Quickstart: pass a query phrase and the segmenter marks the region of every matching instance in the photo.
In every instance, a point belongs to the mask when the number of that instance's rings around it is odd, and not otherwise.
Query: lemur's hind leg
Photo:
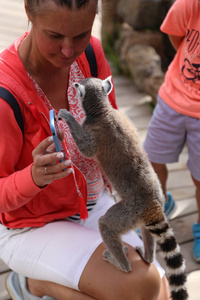
[[[112,254],[109,250],[105,250],[103,253],[103,259],[108,262],[114,265],[117,269],[127,272],[132,270],[131,266],[130,265],[129,260],[127,265],[124,269]],[[126,256],[128,252],[128,247],[126,246],[121,245],[122,248],[125,255]]]
[[[152,263],[155,257],[156,242],[154,238],[153,238],[151,233],[146,228],[142,227],[141,228],[141,233],[144,246],[144,248],[142,247],[136,247],[136,249],[140,254],[145,261],[149,263]]]
[[[154,228],[158,228],[158,235],[159,233],[159,228],[162,227],[162,224],[165,219],[165,216],[163,212],[163,208],[161,202],[155,199],[151,201],[150,202],[147,208],[146,206],[145,212],[144,212],[142,217],[143,225],[141,228],[142,238],[144,245],[144,251],[143,249],[138,247],[137,249],[140,253],[144,260],[148,262],[148,263],[152,263],[154,259],[157,240],[155,236],[151,230],[152,226]]]
[[[104,253],[104,259],[108,261],[116,267],[124,272],[128,272],[132,269],[129,261],[126,255],[127,251],[127,247],[123,247],[121,236],[123,234],[134,228],[135,224],[131,221],[134,219],[132,215],[132,211],[130,208],[127,212],[127,207],[123,205],[123,201],[113,205],[106,213],[106,214],[99,219],[99,227],[103,240],[105,244],[108,249]],[[125,209],[126,208],[126,212]]]

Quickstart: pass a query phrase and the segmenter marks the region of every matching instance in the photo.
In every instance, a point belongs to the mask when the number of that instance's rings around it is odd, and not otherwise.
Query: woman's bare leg
[[[166,277],[164,276],[161,281],[161,286],[158,298],[157,300],[167,300],[171,299],[170,296],[170,294],[169,285]]]
[[[38,281],[28,280],[29,290],[35,295],[40,297],[45,294],[60,300],[93,300],[91,299],[100,300],[109,300],[113,299],[118,300],[161,300],[168,300],[169,298],[167,294],[167,286],[165,280],[161,280],[155,265],[145,263],[132,246],[128,246],[128,257],[131,262],[133,270],[129,273],[125,273],[116,269],[116,268],[109,263],[104,261],[102,257],[102,254],[105,248],[103,244],[101,244],[92,255],[85,268],[80,279],[79,286],[80,292],[59,285],[54,283]]]
[[[53,282],[36,280],[32,279],[28,279],[28,287],[30,292],[34,295],[38,297],[42,297],[43,295],[47,295],[59,300],[95,300],[95,299],[85,294],[73,289],[63,286]]]

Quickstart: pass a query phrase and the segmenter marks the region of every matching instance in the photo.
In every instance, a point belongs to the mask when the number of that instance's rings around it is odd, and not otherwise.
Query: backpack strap
[[[98,77],[97,64],[97,63],[95,55],[92,45],[89,42],[89,44],[85,50],[85,54],[88,61],[90,68],[92,78],[93,77]]]
[[[20,128],[23,135],[24,135],[24,126],[22,113],[19,104],[13,95],[6,89],[2,87],[0,87],[0,97],[4,99],[11,107],[13,110],[15,116],[16,122],[17,120],[18,125]]]

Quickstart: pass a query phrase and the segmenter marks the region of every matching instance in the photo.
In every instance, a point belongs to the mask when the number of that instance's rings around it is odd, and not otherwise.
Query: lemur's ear
[[[78,83],[74,83],[73,86],[78,90],[79,94],[80,97],[83,98],[85,94],[85,86],[81,85],[83,84]]]
[[[107,77],[105,80],[104,79],[102,85],[104,89],[107,94],[108,95],[109,95],[113,88],[113,85],[111,80],[112,76]]]

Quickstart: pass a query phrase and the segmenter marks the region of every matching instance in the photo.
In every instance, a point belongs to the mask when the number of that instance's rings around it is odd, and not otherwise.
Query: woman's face
[[[76,58],[84,51],[88,44],[90,39],[92,27],[95,16],[95,4],[92,0],[88,5],[79,9],[71,10],[64,6],[57,6],[53,1],[48,1],[48,6],[42,6],[40,13],[33,19],[29,18],[32,23],[32,30],[31,35],[32,41],[32,51],[33,57],[40,61],[42,63],[49,63],[58,68],[63,68],[71,65]]]

